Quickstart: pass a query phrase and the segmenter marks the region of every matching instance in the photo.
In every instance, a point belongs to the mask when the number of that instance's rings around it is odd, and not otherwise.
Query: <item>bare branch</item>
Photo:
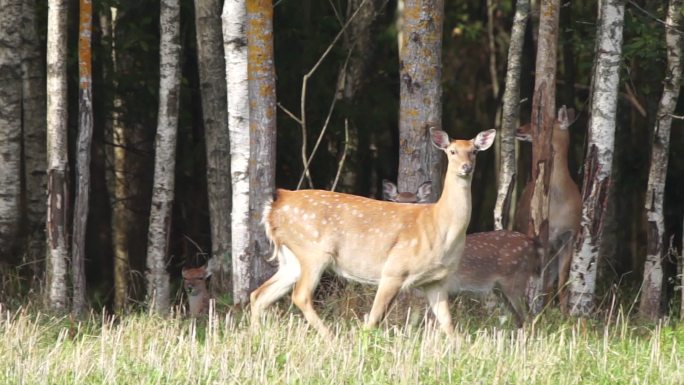
[[[302,82],[302,86],[300,106],[301,127],[302,137],[302,145],[301,156],[304,167],[304,172],[310,186],[313,186],[308,168],[307,155],[307,148],[306,144],[307,138],[307,125],[305,108],[306,106],[306,94],[308,81],[313,75],[321,64],[331,51],[334,46],[358,14],[361,9],[365,6],[368,1],[364,0],[341,29],[319,59],[307,74],[304,75]]]
[[[337,173],[330,191],[335,191],[338,182],[345,162],[348,148],[349,138],[348,123],[348,119],[345,119],[345,139],[343,152],[338,165]]]
[[[337,88],[332,100],[326,119],[312,151],[308,158],[305,161],[303,170],[297,185],[297,190],[300,188],[304,178],[308,173],[309,168],[312,160],[320,144],[329,124],[336,103],[340,85],[338,84]],[[352,53],[354,48],[353,44],[348,53],[344,63],[341,69],[340,68],[340,73],[345,73]]]

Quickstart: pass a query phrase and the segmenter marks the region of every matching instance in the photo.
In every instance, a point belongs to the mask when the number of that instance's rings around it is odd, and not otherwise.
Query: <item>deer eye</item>
[[[455,155],[456,153],[456,151],[452,149],[450,150],[449,151],[451,155]]]

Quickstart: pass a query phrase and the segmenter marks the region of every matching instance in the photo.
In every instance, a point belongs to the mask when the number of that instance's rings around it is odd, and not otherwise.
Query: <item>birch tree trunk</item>
[[[18,233],[20,221],[20,173],[22,117],[21,112],[22,103],[21,40],[21,20],[22,4],[21,0],[0,0],[0,66],[0,193],[0,258],[11,254]]]
[[[516,168],[515,145],[515,132],[519,124],[519,115],[521,64],[524,36],[530,7],[529,0],[517,0],[516,8],[511,35],[508,57],[505,89],[503,97],[502,126],[500,135],[501,151],[498,184],[497,198],[494,210],[494,228],[498,230],[507,228],[509,221],[510,209],[512,197],[515,186]]]
[[[207,160],[207,184],[211,237],[213,265],[213,277],[212,283],[224,291],[228,291],[230,264],[230,221],[231,199],[230,172],[230,147],[228,127],[225,61],[221,31],[220,0],[195,0],[195,13],[198,63]]]
[[[429,139],[431,126],[441,130],[442,101],[441,73],[442,69],[441,60],[442,30],[444,11],[444,0],[404,0],[402,30],[402,46],[400,50],[400,106],[399,115],[400,149],[398,177],[398,191],[417,191],[419,185],[426,181],[432,181],[432,194],[431,201],[436,201],[441,193],[443,185],[442,179],[444,164],[442,156]]]
[[[245,0],[225,0],[222,15],[223,40],[226,59],[226,72],[231,161],[232,201],[232,214],[231,219],[233,299],[236,304],[248,303],[250,283],[252,279],[251,262],[253,256],[252,237],[250,232],[249,193],[250,183],[249,166],[250,158],[249,95],[248,85],[247,20]]]
[[[540,14],[535,73],[535,86],[531,120],[532,140],[532,161],[531,178],[535,181],[530,206],[530,215],[528,229],[528,235],[537,239],[543,250],[541,257],[541,266],[546,266],[548,262],[549,216],[549,189],[553,158],[551,143],[553,125],[556,119],[556,84],[559,11],[560,4],[558,0],[542,0],[540,6]],[[550,287],[546,283],[547,275],[542,268],[540,280],[544,288]],[[535,306],[545,301],[549,293],[541,293],[543,301],[537,302]]]
[[[571,315],[587,315],[593,312],[598,252],[601,241],[605,211],[607,206],[607,194],[611,181],[612,164],[616,119],[617,101],[622,45],[622,36],[624,20],[624,0],[600,0],[599,25],[597,32],[596,56],[593,77],[592,101],[590,115],[588,148],[585,160],[582,198],[583,202],[581,228],[575,241],[569,283],[568,307]]]
[[[91,148],[93,125],[92,87],[92,48],[91,44],[92,28],[92,4],[90,0],[80,0],[78,55],[79,69],[79,130],[77,146],[76,173],[76,189],[73,222],[72,249],[72,273],[73,295],[72,312],[77,315],[81,314],[85,307],[85,241],[89,204],[90,170]]]
[[[112,145],[106,147],[107,164],[112,165],[106,169],[107,187],[111,201],[112,216],[110,221],[114,272],[114,312],[121,313],[127,306],[129,283],[128,279],[129,267],[128,242],[127,232],[130,228],[127,224],[127,208],[125,203],[128,196],[126,186],[132,184],[132,180],[126,177],[126,147],[125,132],[121,123],[120,114],[122,103],[117,89],[118,83],[116,79],[118,72],[116,45],[116,29],[118,9],[111,7],[100,15],[100,28],[103,42],[111,41],[111,44],[103,49],[110,54],[109,61],[103,60],[104,82],[112,88],[112,106],[111,115],[106,122],[105,135]]]
[[[175,156],[178,120],[180,82],[180,0],[162,0],[160,12],[160,81],[158,123],[155,145],[155,157],[154,180],[148,237],[147,258],[147,285],[148,303],[157,313],[164,314],[168,312],[170,291],[169,284],[169,275],[166,269],[166,258],[168,251],[172,209],[174,194]]]
[[[682,0],[670,0],[666,22],[667,70],[664,82],[664,90],[659,104],[652,141],[651,160],[645,203],[645,207],[648,224],[648,244],[640,302],[640,314],[652,320],[658,319],[661,315],[661,302],[663,283],[663,271],[662,260],[668,251],[667,245],[663,245],[665,233],[663,206],[665,185],[667,174],[672,116],[677,103],[681,85],[682,65],[681,57],[682,49],[682,38],[679,32],[682,8]]]
[[[47,164],[46,149],[46,96],[45,67],[41,45],[38,35],[36,17],[36,0],[22,0],[22,59],[23,91],[22,104],[24,163],[24,175],[26,186],[26,218],[27,238],[25,263],[29,264],[33,275],[32,279],[34,283],[38,282],[43,278],[45,253],[45,224],[47,208],[46,203],[46,168]]]
[[[276,119],[276,95],[273,44],[273,7],[272,0],[247,0],[247,19],[249,91],[249,111],[251,159],[250,166],[250,231],[254,245],[251,278],[249,285],[249,292],[274,273],[274,269],[265,259],[271,256],[271,245],[261,221],[265,203],[271,200],[275,191]]]
[[[48,156],[47,211],[48,269],[48,298],[49,306],[54,310],[60,312],[66,310],[68,300],[67,295],[67,260],[68,256],[67,239],[68,194],[67,185],[67,111],[66,44],[67,30],[66,25],[68,8],[66,0],[49,0],[47,44],[47,150]]]

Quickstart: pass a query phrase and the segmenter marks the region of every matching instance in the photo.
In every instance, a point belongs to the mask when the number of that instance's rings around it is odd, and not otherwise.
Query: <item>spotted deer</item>
[[[274,200],[265,207],[264,220],[267,235],[274,246],[274,258],[278,259],[279,267],[277,273],[250,294],[252,324],[257,325],[264,309],[294,288],[291,301],[300,309],[307,320],[322,335],[329,336],[329,332],[313,308],[312,295],[324,270],[328,268],[348,279],[378,286],[371,310],[366,319],[366,326],[375,327],[383,318],[390,304],[400,290],[412,287],[422,287],[442,330],[451,335],[453,330],[447,295],[448,276],[457,266],[463,252],[466,230],[471,214],[471,183],[477,152],[489,149],[495,137],[495,130],[482,131],[472,140],[450,140],[445,131],[431,130],[430,134],[433,144],[447,155],[448,163],[442,195],[437,203],[422,205],[409,205],[375,200],[358,196],[319,190],[290,191],[279,189]]]
[[[534,240],[524,234],[513,231],[501,230],[496,231],[477,233],[467,235],[465,241],[465,249],[457,269],[448,278],[448,288],[450,294],[457,294],[463,292],[471,292],[485,294],[491,293],[495,287],[499,290],[505,302],[513,314],[518,326],[522,326],[527,316],[527,286],[530,279],[539,276],[539,264],[538,249]],[[388,181],[383,181],[384,199],[391,201],[405,203],[425,203],[429,199],[431,186],[430,182],[423,183],[415,193],[407,192],[398,192],[396,185]]]
[[[189,310],[189,314],[194,317],[202,315],[208,311],[209,305],[210,294],[207,287],[207,279],[212,275],[207,265],[191,268],[184,267],[182,270],[183,286],[188,298]]]
[[[567,281],[571,259],[572,243],[580,227],[581,211],[581,197],[579,189],[570,174],[568,166],[568,150],[570,138],[568,129],[574,117],[574,110],[564,106],[559,109],[553,129],[552,140],[553,159],[549,185],[549,236],[550,254],[558,256],[550,259],[545,268],[543,287],[544,293],[551,293],[554,281],[558,280],[558,290],[561,291]],[[530,181],[525,187],[519,201],[514,222],[514,229],[521,232],[528,234],[530,207],[534,186],[534,181]],[[516,137],[520,141],[532,142],[532,138],[530,125],[524,125],[517,130]]]

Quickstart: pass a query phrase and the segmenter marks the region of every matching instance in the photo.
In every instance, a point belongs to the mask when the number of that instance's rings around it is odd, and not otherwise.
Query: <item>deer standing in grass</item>
[[[558,278],[558,291],[562,292],[568,277],[571,259],[573,241],[580,228],[581,212],[581,197],[578,186],[571,177],[568,167],[569,127],[574,117],[574,111],[563,106],[559,110],[552,134],[553,163],[549,186],[549,235],[550,255],[557,255],[549,260],[545,270],[543,286],[544,293],[551,293],[553,284]],[[528,234],[530,207],[534,186],[534,181],[530,181],[526,186],[519,201],[514,224],[515,230]],[[518,140],[532,142],[529,124],[517,129],[516,136]]]
[[[188,297],[189,313],[193,318],[204,314],[208,311],[209,305],[210,294],[207,287],[207,280],[211,274],[207,265],[193,268],[182,268],[183,287]]]
[[[528,310],[526,298],[528,282],[539,274],[539,258],[538,249],[533,239],[524,234],[514,231],[501,230],[495,231],[470,234],[466,236],[464,252],[457,269],[448,277],[448,290],[450,294],[457,294],[463,292],[470,292],[488,294],[496,287],[502,295],[505,302],[513,314],[518,326],[522,326],[527,316]],[[427,203],[430,197],[431,183],[426,181],[418,189],[416,193],[406,192],[399,192],[395,184],[388,181],[383,181],[383,187],[384,199],[400,203]]]
[[[482,131],[472,140],[450,140],[445,132],[435,129],[431,134],[432,143],[447,154],[448,164],[442,195],[436,204],[408,205],[319,190],[277,191],[276,198],[267,208],[263,216],[267,235],[274,245],[274,257],[278,258],[279,268],[277,273],[251,294],[252,325],[257,325],[264,309],[289,291],[294,286],[292,301],[301,310],[308,322],[326,337],[330,333],[313,308],[313,292],[323,271],[327,268],[348,279],[378,286],[371,310],[366,320],[366,326],[376,326],[383,318],[389,305],[401,289],[420,286],[426,293],[428,301],[443,331],[451,336],[453,329],[448,304],[446,279],[458,264],[464,247],[465,235],[471,212],[471,183],[477,152],[489,149],[495,137],[495,130]]]

